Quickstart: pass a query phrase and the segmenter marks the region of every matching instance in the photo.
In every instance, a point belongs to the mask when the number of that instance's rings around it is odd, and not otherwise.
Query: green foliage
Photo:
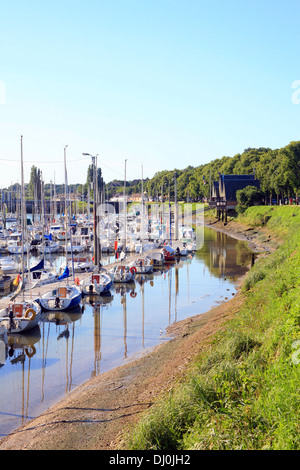
[[[261,188],[261,194],[267,201],[276,196],[281,197],[290,197],[298,194],[300,186],[300,141],[298,142],[292,142],[284,148],[273,150],[269,148],[260,148],[256,149],[252,148],[245,149],[242,154],[238,154],[233,157],[224,156],[202,165],[195,167],[189,166],[184,169],[165,170],[157,173],[145,183],[145,189],[150,196],[154,197],[160,196],[162,192],[167,197],[169,190],[172,200],[174,197],[175,188],[174,183],[174,175],[177,174],[177,192],[178,200],[185,200],[188,198],[196,201],[209,196],[210,182],[219,180],[219,173],[224,174],[254,174],[260,180]]]
[[[243,189],[239,190],[236,192],[236,196],[238,204],[237,207],[237,212],[240,213],[244,213],[247,208],[256,203],[260,202],[262,198],[262,194],[260,190],[254,186],[248,185]]]
[[[300,340],[300,207],[251,207],[238,219],[251,223],[268,216],[265,225],[277,235],[284,239],[284,243],[273,253],[258,260],[248,274],[244,291],[244,301],[237,314],[216,337],[211,349],[201,353],[192,365],[183,383],[178,385],[146,414],[139,424],[131,433],[127,442],[130,449],[153,449],[162,450],[177,449],[212,450],[300,450],[299,424],[300,420],[300,396],[299,392],[300,374],[299,354],[295,349],[295,342]]]

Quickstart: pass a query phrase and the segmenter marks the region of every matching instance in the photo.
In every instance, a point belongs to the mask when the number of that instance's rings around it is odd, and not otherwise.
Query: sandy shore
[[[210,347],[211,341],[215,334],[223,328],[226,321],[233,317],[243,303],[243,294],[239,291],[234,297],[205,313],[173,324],[166,333],[173,338],[155,347],[142,356],[120,367],[93,378],[76,389],[40,416],[32,420],[22,427],[0,440],[0,450],[106,450],[121,449],[124,443],[122,441],[125,430],[139,420],[143,412],[148,409],[161,394],[171,389],[176,382],[181,379],[193,358],[205,349]],[[248,242],[251,248],[259,252],[273,250],[277,245],[277,241],[264,231],[256,231],[229,221],[225,227],[222,222],[206,221],[208,226]]]

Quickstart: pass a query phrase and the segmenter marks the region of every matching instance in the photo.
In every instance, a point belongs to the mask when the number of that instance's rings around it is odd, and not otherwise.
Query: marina
[[[43,311],[38,325],[26,334],[7,334],[7,340],[2,335],[0,345],[0,378],[1,390],[0,435],[4,436],[47,409],[72,390],[92,377],[112,369],[146,353],[155,346],[169,339],[166,334],[167,327],[177,321],[203,313],[218,303],[228,299],[236,292],[236,282],[247,270],[251,262],[251,253],[245,243],[229,237],[223,233],[204,227],[204,243],[202,248],[158,266],[149,273],[139,274],[134,271],[134,280],[127,282],[113,282],[106,295],[83,295],[78,306],[68,311]],[[129,265],[141,258],[140,253],[128,253],[125,259],[116,259],[116,253],[101,255],[101,262],[107,274],[115,266]],[[65,252],[44,255],[45,261],[50,263],[57,269],[64,263]],[[35,299],[56,288],[58,283],[33,288],[31,294]],[[92,274],[86,273],[76,273],[79,283]],[[30,257],[32,263],[39,261],[39,253]],[[1,304],[6,306],[8,297],[1,298]],[[158,247],[153,253],[162,253]]]

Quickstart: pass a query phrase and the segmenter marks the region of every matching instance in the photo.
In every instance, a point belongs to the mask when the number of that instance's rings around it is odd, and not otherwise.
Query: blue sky
[[[105,182],[124,178],[124,163],[127,158],[127,179],[141,178],[142,165],[144,177],[152,177],[157,171],[196,166],[226,155],[232,156],[249,147],[264,147],[278,148],[300,138],[300,105],[292,101],[292,84],[300,78],[299,50],[300,36],[298,22],[300,15],[300,2],[292,0],[217,0],[213,1],[191,0],[56,0],[45,2],[30,0],[2,2],[0,11],[0,188],[20,180],[20,135],[24,137],[25,182],[29,181],[30,168],[34,164],[42,170],[45,182],[64,183],[63,150],[67,144],[68,183],[85,183],[89,159],[82,156],[83,151],[98,156],[98,164],[102,169]]]

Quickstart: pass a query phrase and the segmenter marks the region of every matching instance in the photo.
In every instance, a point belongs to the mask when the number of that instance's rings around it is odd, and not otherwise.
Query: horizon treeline
[[[254,174],[255,178],[259,180],[262,193],[266,199],[279,198],[297,196],[300,191],[300,141],[294,141],[282,148],[273,150],[269,148],[246,148],[242,154],[237,154],[232,157],[224,156],[211,161],[211,162],[194,167],[188,165],[184,170],[175,169],[172,171],[162,171],[158,172],[150,179],[144,182],[144,190],[151,196],[161,196],[162,193],[167,199],[170,191],[170,198],[174,200],[175,190],[175,176],[176,174],[177,194],[177,200],[185,200],[189,199],[194,201],[203,199],[210,196],[210,189],[214,181],[218,181],[220,174],[236,175],[241,174]]]
[[[226,156],[221,157],[195,167],[189,165],[183,169],[178,169],[159,171],[151,178],[143,179],[143,189],[151,198],[161,198],[162,194],[164,198],[174,200],[175,194],[175,179],[177,190],[177,200],[199,201],[210,196],[210,189],[214,181],[219,181],[219,174],[255,174],[255,178],[259,180],[262,193],[266,199],[289,197],[297,196],[300,191],[300,141],[294,141],[286,146],[279,149],[263,148],[248,148],[232,157]],[[114,195],[123,194],[124,186],[124,180],[114,180],[108,183],[103,182],[101,169],[98,168],[99,185],[107,198]],[[86,184],[69,184],[69,191],[86,196],[88,185],[91,181],[91,169],[89,166]],[[126,182],[126,193],[130,195],[136,193],[140,194],[142,189],[141,178]],[[26,186],[28,198],[33,191],[33,182],[32,177],[30,183]],[[44,184],[45,197],[50,196],[50,184]],[[56,185],[56,194],[63,193],[64,185]],[[35,166],[31,175],[39,174],[39,170]],[[16,191],[16,185],[12,185],[6,190]]]

